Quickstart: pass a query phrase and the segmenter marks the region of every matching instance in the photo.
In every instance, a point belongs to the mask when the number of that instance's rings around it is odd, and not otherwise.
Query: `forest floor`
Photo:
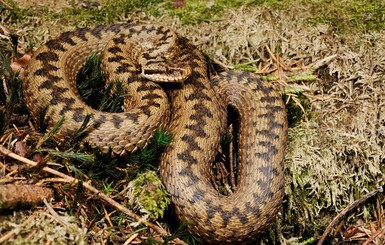
[[[34,127],[23,102],[20,87],[24,65],[22,57],[33,55],[34,50],[45,42],[63,32],[77,27],[126,22],[161,24],[172,28],[192,41],[218,69],[241,69],[256,73],[271,81],[282,94],[287,107],[289,122],[289,135],[285,160],[286,187],[283,207],[275,222],[260,240],[261,244],[316,244],[330,223],[331,227],[326,242],[336,244],[385,244],[384,195],[380,192],[384,182],[385,158],[385,4],[380,1],[349,1],[339,0],[328,3],[321,1],[132,1],[125,0],[95,1],[43,0],[35,1],[19,0],[14,1],[0,0],[0,147],[0,199],[5,186],[28,185],[50,187],[45,194],[52,197],[50,190],[54,190],[54,201],[25,209],[0,209],[0,241],[6,244],[41,244],[45,243],[70,244],[119,244],[158,243],[160,239],[171,241],[176,236],[190,244],[200,244],[182,228],[176,229],[169,221],[169,212],[162,218],[150,219],[160,230],[141,224],[137,227],[137,220],[108,205],[105,198],[89,191],[86,185],[74,184],[70,176],[82,179],[86,183],[91,183],[108,196],[136,211],[139,217],[146,217],[135,204],[128,206],[129,200],[123,200],[131,179],[138,177],[134,170],[147,171],[133,163],[128,171],[121,166],[118,170],[104,167],[95,171],[95,166],[109,160],[91,157],[93,168],[83,166],[90,158],[79,150],[70,149],[71,157],[58,156],[52,153],[52,145],[44,145],[37,151],[35,140],[44,137]],[[38,170],[48,166],[63,173],[68,177],[58,177],[26,166],[27,158],[41,162]],[[22,159],[15,160],[8,151],[16,152]],[[175,236],[161,237],[163,231],[172,232]],[[32,146],[17,142],[29,142],[32,138]],[[102,176],[104,170],[112,172]]]

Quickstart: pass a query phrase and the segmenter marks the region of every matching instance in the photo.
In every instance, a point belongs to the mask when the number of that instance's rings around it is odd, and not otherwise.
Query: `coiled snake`
[[[80,127],[87,115],[91,115],[90,124],[84,141],[105,151],[111,149],[114,154],[121,155],[146,145],[155,129],[167,127],[173,135],[173,141],[163,154],[160,163],[160,176],[172,198],[178,218],[187,221],[191,231],[210,243],[231,243],[254,240],[277,214],[283,198],[284,177],[282,165],[287,127],[285,109],[280,96],[271,86],[252,74],[244,72],[228,71],[218,75],[210,82],[205,60],[201,52],[188,40],[163,27],[152,25],[115,24],[90,28],[81,28],[62,34],[57,38],[48,42],[37,50],[27,69],[27,76],[22,88],[27,106],[34,120],[37,121],[42,110],[46,110],[45,120],[50,128],[64,116],[64,123],[54,135],[55,140],[63,142]],[[109,113],[97,111],[84,103],[76,89],[76,74],[91,52],[102,53],[103,66],[109,74],[109,80],[117,80],[124,81],[128,99],[124,104],[125,112],[119,113]],[[239,114],[240,124],[238,138],[238,182],[236,191],[228,197],[220,194],[212,187],[209,176],[210,165],[214,160],[220,140],[226,126],[226,106],[233,106]],[[175,86],[166,94],[159,85],[165,82],[173,82]]]

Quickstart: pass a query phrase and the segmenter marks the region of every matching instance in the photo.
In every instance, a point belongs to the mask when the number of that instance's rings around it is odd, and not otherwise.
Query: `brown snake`
[[[253,241],[276,215],[282,202],[284,185],[283,161],[287,130],[286,113],[281,97],[269,84],[252,74],[244,72],[227,71],[216,76],[213,80],[209,81],[205,60],[201,52],[185,38],[179,36],[167,28],[153,25],[117,24],[92,28],[80,28],[63,34],[39,48],[30,62],[23,87],[25,102],[36,123],[41,112],[46,109],[45,120],[50,128],[64,116],[64,123],[53,137],[56,141],[63,142],[80,127],[87,114],[92,116],[84,141],[107,152],[110,148],[114,154],[123,155],[146,145],[155,129],[167,127],[173,135],[173,140],[161,157],[160,166],[161,178],[172,197],[178,219],[187,221],[192,232],[210,243],[231,243]],[[83,102],[76,89],[76,74],[91,52],[102,53],[103,66],[109,73],[109,80],[118,79],[125,82],[128,100],[124,103],[125,113],[107,113],[94,110]],[[232,106],[238,112],[240,123],[238,135],[238,170],[237,187],[232,195],[226,196],[219,194],[210,183],[210,166],[213,162],[226,124],[226,106]],[[174,85],[166,94],[158,84],[172,81]]]

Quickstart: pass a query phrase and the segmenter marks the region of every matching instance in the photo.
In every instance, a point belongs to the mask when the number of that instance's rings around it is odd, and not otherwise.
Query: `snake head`
[[[139,63],[141,66],[141,73],[143,77],[152,81],[157,82],[183,82],[189,77],[192,72],[192,70],[190,66],[182,62],[178,63],[171,62],[170,60],[174,61],[176,59],[172,59],[163,57],[155,57],[157,58],[148,59],[140,58]]]

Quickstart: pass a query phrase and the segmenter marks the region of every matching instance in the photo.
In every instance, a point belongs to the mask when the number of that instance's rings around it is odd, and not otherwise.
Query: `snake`
[[[170,28],[153,24],[122,23],[79,28],[65,32],[47,42],[36,50],[26,70],[26,78],[22,85],[26,105],[34,122],[38,123],[43,114],[47,130],[52,129],[59,120],[64,121],[51,137],[59,144],[66,142],[81,126],[85,119],[89,116],[85,137],[81,141],[117,156],[121,156],[147,146],[157,128],[166,128],[172,135],[172,140],[160,157],[159,170],[160,177],[171,197],[177,219],[187,222],[190,231],[207,243],[222,244],[247,243],[256,240],[277,217],[283,202],[285,181],[283,161],[287,136],[287,119],[285,107],[282,97],[269,82],[250,72],[230,70],[219,73],[210,79],[208,66],[204,55],[191,41]],[[101,54],[101,66],[108,74],[108,81],[122,81],[126,99],[121,112],[112,113],[95,110],[85,103],[76,88],[76,75],[92,52]],[[229,107],[236,111],[239,128],[237,135],[237,187],[231,195],[220,194],[213,186],[210,179],[210,171],[228,123],[227,117]]]

